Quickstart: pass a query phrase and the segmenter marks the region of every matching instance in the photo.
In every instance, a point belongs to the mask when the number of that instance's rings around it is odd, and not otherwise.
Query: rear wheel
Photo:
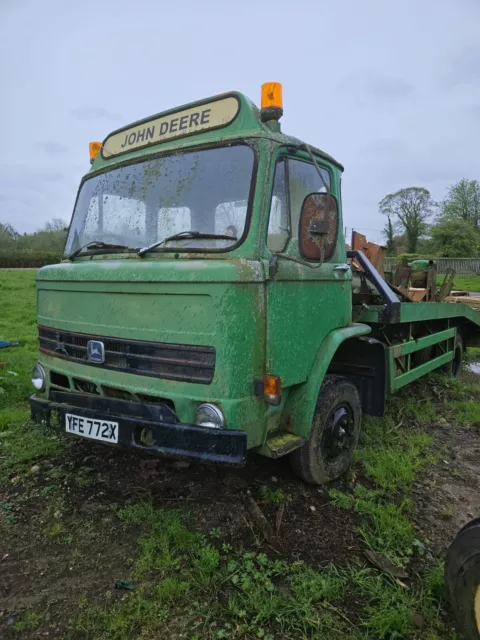
[[[464,349],[463,341],[461,336],[457,329],[455,341],[454,354],[453,360],[447,363],[441,370],[451,377],[456,378],[460,377],[463,369],[463,365]]]
[[[341,376],[332,375],[326,377],[321,387],[317,402],[309,440],[301,447],[291,453],[291,462],[294,472],[305,481],[312,484],[325,484],[342,475],[347,469],[351,462],[359,438],[361,426],[361,403],[359,394],[355,385]]]
[[[445,568],[445,582],[449,599],[457,621],[458,627],[468,640],[480,640],[480,521],[476,519],[463,528],[452,543],[447,553]]]

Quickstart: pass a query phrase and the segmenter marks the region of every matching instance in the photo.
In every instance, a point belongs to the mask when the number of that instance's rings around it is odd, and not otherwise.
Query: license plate
[[[65,416],[65,428],[66,432],[92,439],[113,443],[118,443],[118,423],[104,420],[97,420],[66,413]]]

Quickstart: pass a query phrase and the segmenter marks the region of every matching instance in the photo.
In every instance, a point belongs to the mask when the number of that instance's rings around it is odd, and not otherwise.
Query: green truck
[[[359,437],[362,414],[382,416],[387,395],[439,367],[458,376],[465,347],[480,340],[480,314],[463,304],[411,303],[381,277],[361,252],[346,250],[341,211],[341,165],[329,155],[281,132],[281,86],[270,82],[262,88],[262,109],[236,91],[161,113],[113,132],[102,143],[91,144],[92,166],[79,187],[62,263],[42,268],[36,277],[40,358],[31,375],[36,394],[30,399],[33,420],[75,435],[160,456],[239,466],[245,464],[247,449],[272,458],[288,455],[297,474],[307,482],[321,484],[340,476],[349,465]]]

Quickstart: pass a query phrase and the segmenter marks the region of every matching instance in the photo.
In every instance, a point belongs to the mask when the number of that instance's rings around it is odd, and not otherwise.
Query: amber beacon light
[[[280,83],[272,82],[262,84],[261,95],[261,116],[263,122],[278,121],[283,114],[282,86]]]
[[[98,154],[102,146],[102,142],[89,142],[89,147],[90,163],[94,163],[93,162]]]

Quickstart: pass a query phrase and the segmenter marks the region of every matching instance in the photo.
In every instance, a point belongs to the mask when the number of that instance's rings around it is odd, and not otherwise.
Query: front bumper
[[[115,446],[138,450],[162,457],[169,457],[234,466],[242,466],[246,463],[247,437],[245,432],[240,430],[216,429],[179,423],[172,412],[166,407],[149,406],[118,400],[113,402],[103,398],[92,398],[75,394],[57,392],[53,401],[45,400],[34,396],[30,398],[31,415],[33,421],[65,430],[66,414],[69,413],[95,420],[105,420],[118,422],[118,442]],[[142,443],[141,435],[144,430],[149,430],[151,434],[151,444]]]

